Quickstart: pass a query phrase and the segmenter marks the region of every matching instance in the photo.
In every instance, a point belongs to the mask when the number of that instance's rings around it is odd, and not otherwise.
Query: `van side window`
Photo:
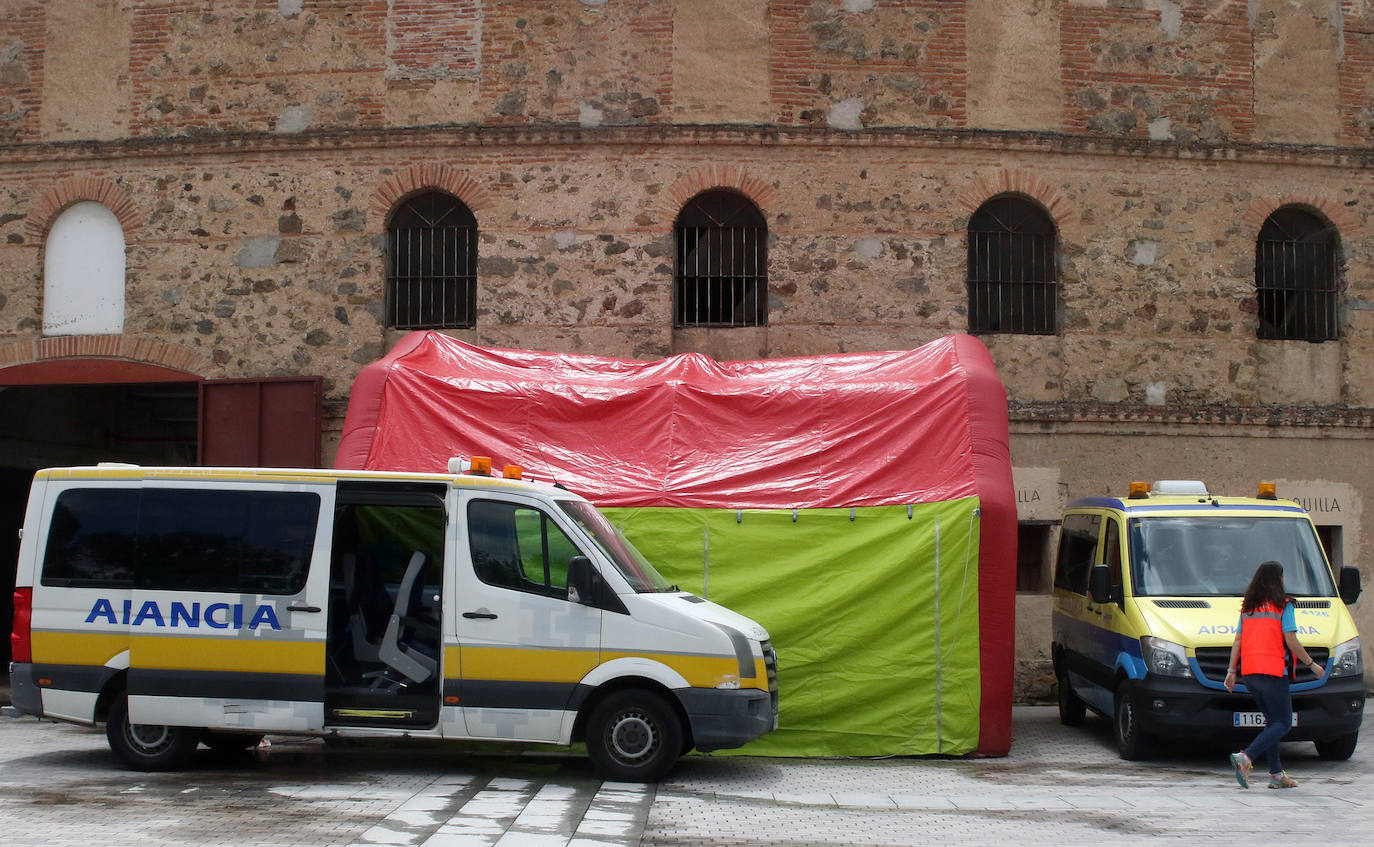
[[[567,597],[567,570],[571,558],[580,552],[554,521],[538,509],[513,503],[476,500],[468,505],[469,536],[473,563],[478,578],[488,584],[559,597]]]
[[[1090,573],[1097,546],[1101,525],[1101,515],[1074,514],[1065,517],[1061,534],[1055,573],[1055,586],[1080,594],[1087,594]]]
[[[139,523],[140,564],[135,571],[135,582],[139,588],[287,595],[299,593],[306,583],[321,503],[318,495],[309,492],[207,490],[144,488]]]
[[[299,593],[305,584],[313,548],[320,502],[317,494],[302,492],[127,488],[123,489],[70,489],[61,493],[55,505],[44,559],[43,584],[97,587],[137,587],[158,590],[219,591],[239,593],[291,595]]]
[[[137,527],[140,496],[137,489],[71,489],[61,492],[54,507],[45,550],[42,575],[42,585],[92,587],[128,587],[132,584],[134,564],[137,557]]]

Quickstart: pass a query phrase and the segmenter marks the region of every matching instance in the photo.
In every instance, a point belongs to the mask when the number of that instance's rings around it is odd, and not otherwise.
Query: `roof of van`
[[[1068,504],[1067,509],[1109,509],[1121,511],[1129,515],[1138,516],[1155,513],[1172,513],[1176,514],[1228,512],[1254,512],[1287,513],[1306,514],[1305,510],[1294,501],[1211,495],[1206,496],[1188,495],[1153,495],[1145,498],[1087,497],[1073,500]]]
[[[335,469],[157,466],[146,466],[118,463],[108,463],[99,465],[46,468],[37,472],[36,478],[59,479],[172,479],[235,482],[251,481],[272,482],[331,482],[344,480],[383,482],[411,482],[432,483],[475,488],[503,488],[552,494],[556,491],[560,499],[584,499],[578,495],[538,479],[511,479],[465,474]]]

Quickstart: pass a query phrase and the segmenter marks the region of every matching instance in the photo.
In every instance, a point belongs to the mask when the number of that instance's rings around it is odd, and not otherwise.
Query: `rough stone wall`
[[[25,141],[242,132],[295,132],[436,124],[682,124],[717,121],[790,126],[1018,129],[1206,144],[1259,141],[1360,144],[1369,138],[1370,44],[1374,14],[1366,0],[842,0],[746,0],[737,3],[640,0],[309,0],[101,0],[7,1],[0,39],[0,139]],[[57,74],[45,82],[45,57],[50,51]]]
[[[952,127],[966,124],[965,4],[925,0],[845,0],[839,4],[807,0],[776,0],[771,4],[773,87],[778,123],[824,125],[850,129],[866,126]]]
[[[1113,2],[1107,5],[1071,1],[1062,13],[1062,57],[1069,131],[1103,135],[1147,137],[1155,140],[1210,143],[1250,140],[1254,129],[1252,68],[1254,49],[1244,3]]]
[[[195,0],[130,4],[132,43],[129,65],[132,136],[190,135],[232,132],[300,132],[307,128],[320,129],[379,126],[383,119],[383,68],[385,61],[387,2],[312,1],[309,14],[284,15],[274,0],[231,0],[209,4]]]
[[[1064,92],[1060,62],[1035,61],[1034,57],[1058,55],[1062,28],[1058,5],[1044,0],[970,0],[967,4],[968,14],[967,31],[973,35],[966,39],[966,62],[968,78],[967,126],[991,129],[1059,131],[1064,124]]]
[[[45,11],[42,2],[11,2],[6,5],[3,22],[0,26],[0,144],[37,138],[43,81],[43,47],[45,43]]]
[[[973,152],[908,144],[771,145],[765,153],[729,144],[729,135],[708,148],[618,144],[599,146],[493,144],[447,153],[440,161],[462,169],[481,189],[478,327],[465,335],[481,343],[585,349],[638,357],[664,356],[682,347],[671,329],[672,225],[676,209],[662,202],[665,188],[705,160],[750,160],[745,170],[770,189],[770,319],[739,355],[778,356],[909,346],[966,326],[964,194],[992,171],[1034,173],[1073,211],[1060,230],[1065,333],[1057,337],[988,336],[1013,399],[1167,405],[1374,404],[1374,382],[1366,363],[1374,335],[1373,234],[1353,216],[1342,230],[1348,309],[1343,343],[1257,342],[1252,265],[1256,227],[1244,217],[1250,203],[1277,208],[1293,181],[1343,197],[1353,210],[1374,206],[1371,181],[1322,164],[1214,163],[1167,157],[1094,156],[1032,151]],[[375,358],[384,340],[381,241],[385,220],[368,201],[390,173],[437,159],[422,145],[417,149],[332,151],[326,164],[312,148],[205,157],[178,151],[100,171],[127,190],[144,223],[129,235],[128,330],[207,349],[221,376],[324,372],[341,393],[358,365]],[[10,300],[0,311],[0,333],[30,332],[40,318],[41,243],[26,235],[18,217],[6,225],[0,265],[11,271]],[[70,163],[56,160],[0,173],[0,190],[17,210],[32,208],[38,193],[70,171]]]

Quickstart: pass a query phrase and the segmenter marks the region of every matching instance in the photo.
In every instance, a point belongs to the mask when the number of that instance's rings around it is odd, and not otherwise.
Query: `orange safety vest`
[[[1286,648],[1282,626],[1282,610],[1267,603],[1249,614],[1241,614],[1241,651],[1240,656],[1241,674],[1262,674],[1282,677],[1286,675]]]

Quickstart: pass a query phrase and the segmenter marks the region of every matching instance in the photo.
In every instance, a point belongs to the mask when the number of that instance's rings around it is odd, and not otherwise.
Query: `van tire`
[[[1151,746],[1148,737],[1140,728],[1139,717],[1139,706],[1134,684],[1126,680],[1117,689],[1114,696],[1115,704],[1113,725],[1115,739],[1119,754],[1122,759],[1134,761],[1144,758]]]
[[[201,732],[196,728],[155,725],[131,725],[127,718],[127,696],[119,696],[112,702],[106,725],[106,734],[109,745],[118,758],[130,768],[142,771],[163,771],[181,769],[189,762],[200,740]]]
[[[614,781],[655,782],[662,778],[677,761],[683,744],[683,732],[677,712],[659,695],[643,689],[630,689],[612,693],[595,706],[588,717],[586,733],[586,746],[595,770],[605,779]]]
[[[1348,760],[1353,754],[1356,748],[1358,740],[1358,732],[1335,738],[1316,741],[1315,746],[1320,758],[1329,761],[1341,761]]]
[[[1072,727],[1081,726],[1085,720],[1087,708],[1086,703],[1073,692],[1066,672],[1061,671],[1057,676],[1058,702],[1058,711],[1061,724]]]

